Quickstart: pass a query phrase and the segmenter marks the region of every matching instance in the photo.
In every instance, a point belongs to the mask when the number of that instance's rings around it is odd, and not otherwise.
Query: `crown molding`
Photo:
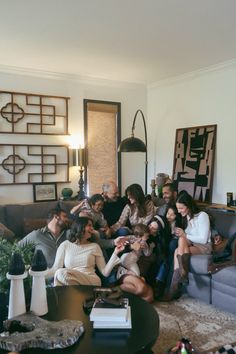
[[[103,86],[115,87],[119,88],[121,87],[138,88],[142,87],[146,89],[147,85],[142,83],[129,82],[112,80],[81,75],[55,72],[41,70],[37,69],[29,68],[25,68],[13,66],[9,66],[0,64],[0,73],[20,75],[35,77],[47,79],[66,81],[80,82],[81,83],[90,85]]]
[[[197,70],[189,72],[158,81],[147,85],[147,89],[152,89],[164,86],[168,86],[185,81],[194,79],[200,76],[216,72],[217,71],[222,71],[227,69],[236,68],[236,59],[232,59],[218,64],[213,65]]]

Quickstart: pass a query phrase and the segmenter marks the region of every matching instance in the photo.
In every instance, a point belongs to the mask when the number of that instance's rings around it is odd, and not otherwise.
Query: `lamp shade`
[[[147,151],[147,147],[146,146],[142,140],[138,138],[136,138],[132,136],[132,137],[127,138],[122,141],[119,146],[118,151],[123,152],[145,152]]]
[[[85,157],[85,149],[81,148],[77,149],[72,149],[73,153],[73,166],[83,166],[83,168],[86,164]]]

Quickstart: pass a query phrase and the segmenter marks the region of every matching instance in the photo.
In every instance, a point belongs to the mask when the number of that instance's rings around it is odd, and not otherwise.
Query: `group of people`
[[[20,241],[19,246],[30,242],[35,244],[35,248],[43,251],[49,267],[48,277],[53,277],[55,285],[101,285],[104,279],[111,279],[113,284],[119,284],[122,290],[133,293],[150,302],[153,300],[153,296],[170,300],[180,296],[182,287],[188,280],[190,254],[206,254],[211,253],[211,238],[209,216],[204,212],[199,210],[193,199],[186,191],[181,191],[178,195],[173,183],[168,183],[163,186],[163,197],[165,204],[156,209],[151,199],[145,196],[141,186],[137,184],[133,184],[128,187],[123,198],[119,196],[117,185],[113,182],[106,182],[102,187],[102,193],[94,195],[90,198],[79,202],[70,212],[70,216],[63,210],[52,210],[49,214],[47,226],[41,229],[33,231]],[[69,229],[69,218],[74,219]]]

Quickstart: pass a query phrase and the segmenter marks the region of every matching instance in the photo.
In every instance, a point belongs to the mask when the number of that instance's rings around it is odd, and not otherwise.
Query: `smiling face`
[[[104,202],[100,200],[98,201],[96,201],[95,204],[92,205],[92,209],[96,212],[101,212],[102,208],[103,210]]]
[[[94,230],[92,221],[90,220],[88,220],[88,222],[86,226],[85,227],[84,232],[83,239],[89,239],[92,235]]]
[[[189,214],[189,210],[187,206],[182,203],[178,203],[177,201],[176,206],[178,211],[181,215],[182,216],[184,217],[188,215]]]
[[[129,200],[130,204],[135,204],[136,203],[136,199],[129,193],[127,193],[127,196]]]
[[[176,219],[176,215],[173,209],[171,208],[169,208],[167,212],[166,217],[169,223],[171,223],[175,221]]]

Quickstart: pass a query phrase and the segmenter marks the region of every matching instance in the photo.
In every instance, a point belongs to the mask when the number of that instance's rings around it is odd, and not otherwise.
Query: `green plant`
[[[9,266],[12,255],[15,252],[19,252],[22,256],[25,265],[27,270],[30,267],[32,259],[34,252],[34,245],[32,244],[28,244],[20,248],[17,244],[17,242],[12,243],[8,241],[5,239],[0,238],[0,293],[7,293],[9,289],[10,285],[10,281],[6,278],[6,275],[9,269]],[[27,277],[24,282],[26,288],[31,286],[30,285],[30,279],[31,278]]]

